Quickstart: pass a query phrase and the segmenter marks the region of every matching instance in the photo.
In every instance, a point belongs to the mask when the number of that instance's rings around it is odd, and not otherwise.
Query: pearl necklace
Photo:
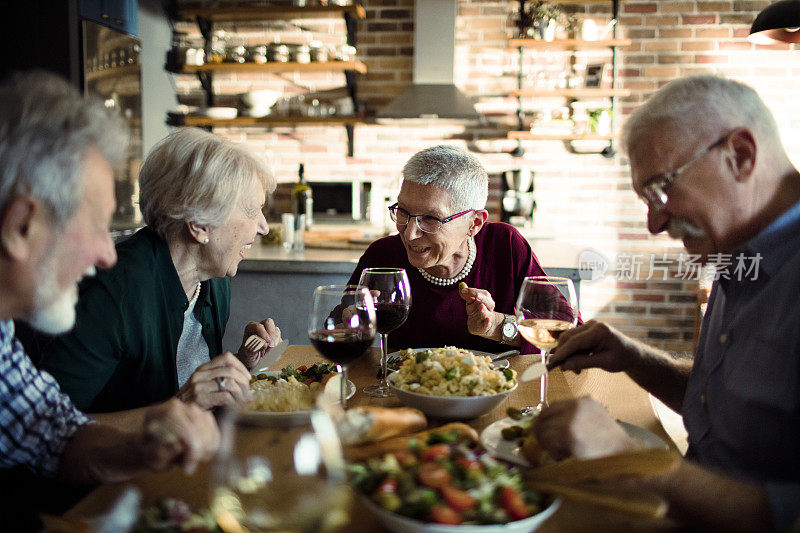
[[[476,246],[471,238],[468,241],[468,258],[462,270],[453,278],[439,278],[431,275],[421,268],[417,269],[425,280],[432,284],[440,286],[447,286],[458,282],[466,277],[470,272],[476,257]]]
[[[196,288],[192,297],[189,301],[188,306],[189,309],[192,309],[199,297],[200,292],[201,284],[199,281],[196,286]]]

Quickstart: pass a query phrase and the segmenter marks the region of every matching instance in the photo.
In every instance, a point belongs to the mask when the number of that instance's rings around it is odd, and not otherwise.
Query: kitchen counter
[[[232,280],[231,314],[222,346],[229,351],[236,351],[241,343],[243,329],[247,322],[272,318],[281,330],[282,336],[294,344],[307,342],[307,324],[312,292],[316,286],[328,284],[342,284],[347,282],[366,246],[362,238],[348,243],[347,239],[331,240],[329,245],[344,249],[317,248],[316,246],[327,246],[324,240],[318,240],[302,251],[287,251],[281,246],[254,245],[240,264],[238,274]],[[531,240],[531,245],[545,271],[551,275],[568,277],[574,281],[578,297],[580,297],[580,280],[590,278],[590,272],[579,270],[578,259],[580,249],[568,244],[552,240]]]
[[[350,274],[367,245],[363,244],[352,244],[348,246],[345,241],[332,241],[329,249],[321,242],[312,243],[303,251],[287,251],[281,246],[254,245],[247,253],[238,270],[244,272],[283,272],[287,271],[308,273],[319,272]],[[552,240],[529,240],[534,252],[545,270],[554,269],[570,269],[579,270],[579,256],[581,249],[568,243]],[[580,279],[588,279],[590,273],[584,272]]]

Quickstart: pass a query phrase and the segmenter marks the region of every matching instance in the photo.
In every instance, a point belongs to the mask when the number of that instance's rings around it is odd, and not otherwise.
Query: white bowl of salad
[[[516,372],[508,368],[497,368],[493,366],[490,358],[456,347],[401,351],[404,358],[398,370],[389,376],[388,381],[394,393],[403,404],[420,410],[430,417],[449,420],[468,419],[479,417],[500,405],[517,386]]]
[[[520,533],[534,531],[558,509],[562,500],[552,498],[526,487],[518,467],[493,458],[475,443],[460,441],[456,437],[443,434],[435,436],[425,445],[420,444],[406,451],[387,454],[351,466],[351,482],[365,505],[385,527],[397,533]]]

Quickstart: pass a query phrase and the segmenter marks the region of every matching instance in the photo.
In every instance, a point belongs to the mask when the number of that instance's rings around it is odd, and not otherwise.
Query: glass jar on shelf
[[[222,30],[217,30],[212,33],[208,56],[206,58],[209,63],[221,63],[225,60],[227,41],[227,34]]]

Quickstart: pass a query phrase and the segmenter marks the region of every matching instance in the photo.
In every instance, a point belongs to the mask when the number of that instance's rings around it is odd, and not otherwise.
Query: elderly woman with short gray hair
[[[389,207],[399,233],[376,241],[365,251],[350,279],[350,283],[357,283],[364,268],[371,267],[400,267],[406,269],[413,297],[413,304],[406,322],[388,335],[389,345],[395,348],[454,346],[490,352],[503,351],[504,345],[520,347],[526,354],[536,349],[519,338],[514,317],[514,302],[525,276],[545,275],[526,239],[509,224],[487,222],[488,175],[477,158],[460,148],[442,145],[426,149],[413,155],[403,168],[403,179],[397,203]],[[459,282],[467,283],[468,288],[459,288]]]
[[[242,347],[237,357],[229,353],[220,355],[230,307],[230,277],[235,275],[245,252],[268,227],[262,211],[267,193],[274,190],[277,182],[267,167],[250,153],[217,136],[198,129],[186,128],[174,131],[153,148],[143,165],[139,176],[141,210],[147,226],[117,246],[118,264],[82,285],[75,330],[48,345],[40,366],[55,376],[63,389],[81,409],[95,413],[115,412],[142,407],[175,396],[207,408],[238,403],[249,397],[249,370],[260,356]],[[280,332],[271,319],[247,324],[244,338],[256,333],[273,346],[280,341]]]

